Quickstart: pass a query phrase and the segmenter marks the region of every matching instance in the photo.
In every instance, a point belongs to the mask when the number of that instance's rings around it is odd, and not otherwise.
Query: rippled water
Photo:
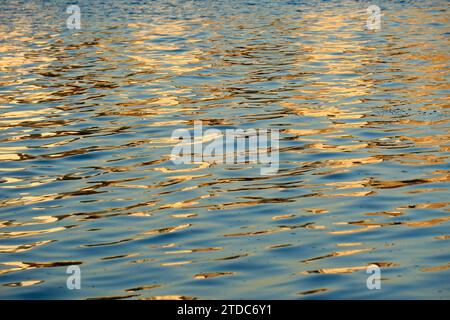
[[[449,1],[382,1],[382,30],[370,31],[365,28],[369,2],[361,1],[79,1],[82,29],[67,30],[66,1],[29,1],[1,1],[0,10],[0,298],[41,299],[130,298],[246,298],[263,299],[332,298],[450,298],[449,95]],[[205,128],[271,128],[280,130],[280,171],[274,176],[261,176],[259,166],[244,164],[212,164],[174,165],[170,159],[172,131],[181,128],[191,129],[195,120],[202,120]],[[374,263],[382,268],[382,290],[368,290],[366,267]],[[79,265],[82,276],[82,290],[67,290],[67,265]]]

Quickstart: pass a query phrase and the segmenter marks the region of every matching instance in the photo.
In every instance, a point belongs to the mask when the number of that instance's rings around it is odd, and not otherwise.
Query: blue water
[[[81,12],[81,29],[68,29],[66,7],[74,2],[54,0],[1,1],[0,10],[0,299],[77,299],[100,298],[167,299],[450,299],[450,233],[449,26],[448,1],[381,1],[381,30],[366,30],[368,1],[99,1],[77,1]],[[280,133],[280,170],[273,176],[261,176],[260,165],[195,163],[175,166],[170,157],[175,142],[169,138],[175,129],[192,129],[194,121],[201,121],[206,129],[278,129]],[[381,290],[368,290],[366,268],[373,263],[381,268]],[[81,290],[68,290],[66,268],[75,264],[81,269]]]

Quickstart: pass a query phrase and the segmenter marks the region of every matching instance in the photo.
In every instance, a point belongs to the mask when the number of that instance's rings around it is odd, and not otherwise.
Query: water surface
[[[448,1],[381,1],[382,30],[366,30],[366,1],[94,1],[80,1],[82,29],[67,30],[66,0],[32,1],[1,1],[0,11],[0,299],[87,299],[92,298],[179,299],[291,299],[306,298],[339,299],[450,298],[450,242],[449,20]],[[208,164],[176,165],[170,161],[173,129],[190,128],[200,119],[206,129],[280,129],[280,170],[273,176],[260,176],[260,166],[245,164]],[[382,290],[368,290],[366,267],[374,263],[382,268]],[[82,290],[66,289],[66,267],[78,264],[82,273]]]

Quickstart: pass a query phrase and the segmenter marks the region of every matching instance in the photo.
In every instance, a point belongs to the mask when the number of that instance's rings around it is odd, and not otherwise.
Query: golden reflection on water
[[[382,29],[376,33],[364,30],[366,4],[344,1],[338,6],[332,3],[293,4],[284,1],[258,4],[250,12],[244,3],[203,4],[202,11],[191,4],[178,11],[166,3],[157,3],[150,10],[144,5],[118,2],[87,17],[83,29],[69,32],[52,4],[44,12],[51,17],[42,17],[38,0],[30,2],[21,12],[5,3],[0,4],[0,17],[8,22],[0,27],[0,187],[0,297],[107,299],[287,298],[450,298],[450,288],[444,280],[449,276],[449,107],[449,22],[446,1],[436,1],[433,5],[385,3]],[[178,142],[170,137],[174,129],[191,129],[199,119],[205,128],[275,128],[280,130],[280,170],[275,176],[261,176],[256,165],[225,165],[203,161],[177,167],[171,161],[171,148]],[[383,271],[383,296],[365,288],[367,265],[377,264]],[[83,290],[74,293],[65,289],[66,266],[77,264],[83,271]],[[214,140],[214,135],[202,137],[202,144]]]

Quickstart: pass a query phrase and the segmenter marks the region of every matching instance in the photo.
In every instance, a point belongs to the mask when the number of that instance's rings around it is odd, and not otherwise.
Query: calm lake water
[[[66,28],[66,7],[73,2],[53,0],[1,1],[0,11],[0,299],[72,299],[107,298],[158,299],[167,298],[196,299],[362,299],[425,298],[450,299],[450,170],[449,1],[381,1],[381,31],[366,30],[367,8],[372,3],[364,1],[99,1],[76,1],[81,9],[81,30]],[[205,128],[228,129],[278,129],[280,133],[280,169],[276,175],[262,176],[259,165],[200,163],[176,166],[170,159],[174,129],[192,129],[195,120],[202,120]],[[381,267],[381,290],[368,290],[366,267],[372,263]],[[69,290],[66,286],[68,265],[80,266],[82,290]]]

